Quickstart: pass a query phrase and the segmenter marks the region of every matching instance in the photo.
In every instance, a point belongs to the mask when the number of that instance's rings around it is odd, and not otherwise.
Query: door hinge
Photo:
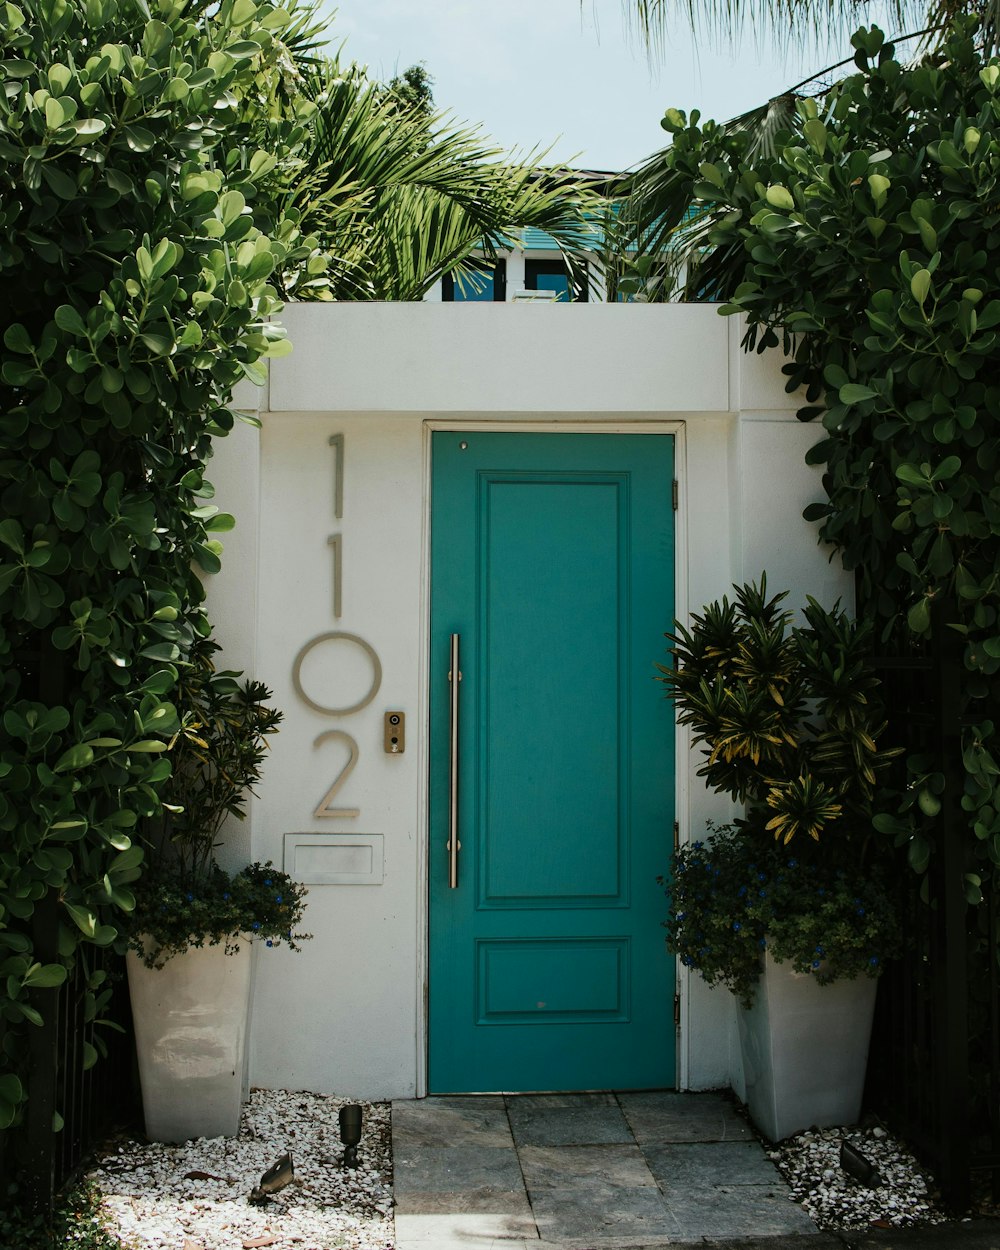
[[[672,502],[673,510],[677,511],[679,507],[679,483],[677,479],[673,479],[672,484]]]
[[[674,1026],[676,1030],[680,1030],[681,1016],[681,1001],[679,993],[674,995]]]
[[[679,821],[673,821],[673,846],[675,851],[679,848],[680,842],[680,832]]]

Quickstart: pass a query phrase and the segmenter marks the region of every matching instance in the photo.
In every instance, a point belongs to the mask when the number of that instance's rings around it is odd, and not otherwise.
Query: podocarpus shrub
[[[670,635],[672,663],[658,666],[669,697],[677,704],[677,722],[692,728],[692,748],[701,748],[702,764],[698,771],[711,788],[746,806],[747,821],[786,844],[811,839],[820,844],[828,863],[857,863],[871,843],[878,779],[901,751],[884,743],[885,705],[870,658],[871,624],[851,620],[838,604],[830,611],[809,598],[801,627],[793,628],[793,613],[783,606],[787,591],[768,598],[766,575],[757,583],[734,587],[735,599],[712,603]]]
[[[874,820],[885,797],[880,781],[899,750],[885,745],[884,698],[870,660],[871,624],[851,620],[839,607],[827,611],[810,599],[796,629],[782,593],[769,598],[763,575],[759,583],[734,587],[735,599],[710,604],[670,636],[672,665],[659,667],[680,722],[692,729],[692,747],[703,756],[699,773],[713,789],[744,805],[746,815],[732,826],[709,830],[711,837],[675,849],[666,888],[670,898],[667,946],[711,985],[725,983],[747,1006],[752,1002],[764,952],[823,983],[860,974],[879,975],[887,958],[899,952],[899,910],[886,887],[887,839],[874,832]]]
[[[24,1103],[24,1030],[40,1023],[45,994],[90,947],[122,942],[116,915],[130,911],[143,853],[133,842],[138,821],[156,814],[170,763],[163,751],[179,724],[170,693],[191,641],[209,633],[199,572],[219,568],[218,533],[233,523],[214,508],[205,472],[213,438],[231,429],[230,390],[243,376],[260,377],[260,359],[285,347],[282,330],[267,319],[278,307],[274,276],[288,289],[315,279],[325,263],[282,207],[284,186],[297,167],[302,121],[280,90],[289,61],[280,40],[290,15],[267,0],[160,0],[151,13],[144,0],[24,0],[0,5],[0,274],[6,297],[0,310],[4,348],[0,384],[0,665],[4,709],[0,737],[0,1129],[18,1121]],[[46,906],[56,922],[49,949],[36,948],[38,917]],[[94,975],[84,1012],[99,1015],[105,988]]]

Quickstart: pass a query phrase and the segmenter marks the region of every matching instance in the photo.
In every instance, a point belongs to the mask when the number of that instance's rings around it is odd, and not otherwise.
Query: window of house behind
[[[526,259],[525,264],[525,288],[529,290],[554,290],[558,293],[556,299],[560,302],[567,302],[572,298],[570,290],[569,276],[565,263],[558,259]],[[588,297],[586,279],[577,299],[584,303]]]
[[[506,298],[506,261],[502,259],[492,266],[485,265],[477,272],[460,280],[449,273],[442,276],[442,300],[448,302],[503,302]]]

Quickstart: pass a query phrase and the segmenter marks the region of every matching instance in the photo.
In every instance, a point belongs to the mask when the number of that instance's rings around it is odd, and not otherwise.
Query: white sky
[[[346,56],[369,66],[374,76],[385,79],[421,60],[434,78],[435,105],[452,110],[459,121],[479,122],[500,147],[526,149],[554,144],[550,159],[596,169],[623,170],[666,145],[667,136],[658,123],[667,107],[700,108],[703,116],[725,121],[852,52],[847,37],[827,48],[782,52],[774,39],[762,48],[748,35],[737,49],[723,50],[693,38],[680,15],[668,48],[651,71],[644,48],[627,34],[619,0],[464,0],[323,0],[334,17],[330,27],[331,44],[346,40]]]

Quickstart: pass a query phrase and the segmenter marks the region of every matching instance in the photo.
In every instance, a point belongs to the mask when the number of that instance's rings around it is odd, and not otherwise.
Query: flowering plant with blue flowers
[[[267,947],[286,945],[296,952],[308,934],[295,932],[303,917],[305,888],[268,862],[249,865],[231,876],[215,863],[197,883],[182,880],[176,872],[152,873],[138,897],[131,927],[130,946],[149,968],[162,967],[170,957],[190,948],[223,943],[228,954],[237,952],[240,940],[251,938],[263,941]]]
[[[236,953],[241,938],[258,938],[270,946],[285,944],[298,951],[298,942],[310,935],[295,932],[303,916],[305,888],[270,863],[253,863],[231,875],[214,858],[225,818],[244,819],[246,800],[261,775],[269,736],[277,731],[283,714],[269,705],[270,691],[261,682],[243,681],[240,673],[216,670],[212,659],[219,646],[209,637],[195,644],[178,679],[177,702],[181,725],[167,755],[171,771],[164,790],[165,820],[148,832],[143,876],[134,889],[136,904],[129,921],[129,944],[149,967],[162,967],[167,959],[191,947],[225,943],[227,953]]]
[[[748,1007],[752,1002],[765,948],[777,962],[788,962],[797,971],[812,974],[821,985],[839,978],[879,975],[886,960],[900,953],[902,939],[897,907],[889,881],[870,865],[853,867],[819,856],[811,843],[792,853],[787,846],[740,826],[709,827],[710,838],[683,846],[674,853],[667,889],[669,904],[667,947],[711,985],[724,984]]]

